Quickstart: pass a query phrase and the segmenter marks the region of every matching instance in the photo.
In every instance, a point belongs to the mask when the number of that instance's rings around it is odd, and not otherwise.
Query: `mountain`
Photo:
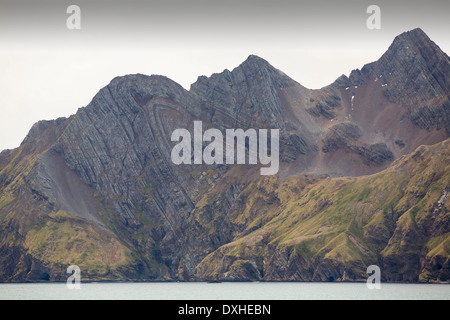
[[[449,215],[447,198],[450,188],[449,172],[450,98],[450,59],[421,29],[415,29],[398,36],[381,58],[319,90],[308,90],[259,57],[251,56],[234,70],[199,78],[188,91],[164,76],[130,75],[116,78],[72,117],[35,123],[19,148],[0,152],[0,281],[66,280],[66,267],[76,264],[82,269],[82,279],[175,280],[289,280],[318,281],[363,279],[368,265],[379,264],[385,281],[449,281]],[[277,176],[260,176],[259,165],[175,165],[171,160],[171,133],[183,127],[193,134],[194,121],[202,121],[204,129],[280,129],[280,170]]]

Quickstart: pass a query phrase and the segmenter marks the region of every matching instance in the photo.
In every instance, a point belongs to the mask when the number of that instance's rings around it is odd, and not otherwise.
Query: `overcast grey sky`
[[[420,26],[448,55],[450,51],[450,0],[417,1],[413,0],[389,1],[346,0],[342,1],[244,0],[195,0],[133,1],[0,0],[0,150],[18,147],[35,121],[73,115],[79,107],[86,106],[97,92],[117,76],[136,73],[165,75],[188,89],[197,77],[235,68],[251,54],[260,56],[304,86],[314,89],[328,85],[338,77],[377,59],[386,51],[396,35]],[[369,30],[366,25],[368,5],[377,4],[381,9],[381,30]],[[67,30],[66,21],[70,15],[66,13],[67,7],[74,4],[81,8],[81,30]]]

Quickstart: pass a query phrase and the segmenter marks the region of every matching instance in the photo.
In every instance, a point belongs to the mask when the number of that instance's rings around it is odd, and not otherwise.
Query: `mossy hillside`
[[[1,210],[13,202],[16,198],[15,194],[25,183],[25,177],[30,173],[37,161],[39,155],[33,154],[26,154],[22,149],[18,149],[18,151],[13,153],[8,157],[12,158],[0,168],[0,218],[5,216],[9,210]]]
[[[421,147],[415,153],[396,161],[392,167],[376,175],[357,178],[341,178],[321,180],[303,189],[301,193],[296,192],[293,186],[300,183],[300,178],[291,178],[290,184],[282,184],[277,179],[259,180],[265,187],[259,190],[266,198],[271,194],[275,194],[280,203],[275,210],[266,215],[267,223],[248,234],[244,234],[205,258],[197,270],[205,270],[207,265],[222,265],[204,273],[211,275],[218,270],[227,270],[222,261],[228,261],[229,266],[236,260],[254,261],[263,254],[265,262],[270,260],[276,246],[281,252],[286,248],[293,248],[295,254],[301,257],[310,266],[301,266],[307,269],[316,262],[329,260],[341,262],[348,266],[366,266],[372,264],[382,265],[382,261],[390,261],[391,257],[405,257],[397,259],[399,271],[412,270],[410,258],[419,255],[428,260],[437,256],[450,257],[449,244],[450,234],[448,229],[449,213],[447,200],[442,206],[437,206],[438,201],[449,187],[450,181],[450,169],[449,142],[431,147]],[[362,269],[352,274],[364,274]],[[258,205],[254,201],[247,204]]]
[[[59,211],[48,216],[48,219],[43,226],[39,226],[29,231],[26,236],[25,240],[25,244],[32,256],[48,264],[73,265],[79,266],[85,276],[113,278],[119,278],[120,274],[119,270],[121,266],[125,266],[130,263],[130,251],[125,247],[110,233],[100,229],[82,218],[72,217],[63,211]]]

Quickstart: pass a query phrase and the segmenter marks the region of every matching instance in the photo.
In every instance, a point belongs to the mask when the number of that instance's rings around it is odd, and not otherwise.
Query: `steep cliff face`
[[[20,147],[0,154],[0,281],[66,279],[65,268],[72,263],[81,266],[85,277],[93,279],[180,279],[184,280],[225,279],[308,280],[359,279],[367,263],[383,265],[387,280],[448,280],[448,246],[438,247],[448,239],[447,177],[448,142],[427,151],[424,160],[415,151],[420,145],[440,143],[449,137],[450,60],[421,30],[417,29],[398,36],[382,58],[318,91],[305,88],[259,57],[251,56],[234,70],[199,78],[189,91],[163,76],[130,75],[114,79],[94,97],[91,103],[69,118],[40,122],[34,125]],[[280,171],[277,177],[261,178],[258,165],[175,165],[171,160],[171,133],[182,127],[193,133],[193,121],[202,121],[204,129],[280,129]],[[407,194],[394,193],[399,185],[412,188],[412,181],[426,162],[438,161],[443,167],[429,173],[433,178],[409,199]],[[390,187],[376,192],[366,178],[323,180],[327,177],[361,176],[378,172],[377,181],[386,180]],[[401,165],[395,160],[413,152],[420,161],[410,161],[405,170],[412,177],[390,177]],[[376,199],[387,193],[396,194],[387,207]]]

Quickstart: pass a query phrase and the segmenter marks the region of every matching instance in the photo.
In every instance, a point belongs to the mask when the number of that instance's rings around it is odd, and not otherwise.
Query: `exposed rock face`
[[[352,123],[347,123],[343,122],[330,128],[324,140],[324,144],[321,150],[325,153],[336,151],[343,148],[348,151],[362,156],[366,164],[369,165],[373,164],[380,165],[384,163],[392,161],[394,157],[391,151],[387,148],[386,144],[382,143],[371,145],[358,145],[357,141],[362,135],[360,128]]]
[[[434,180],[394,213],[399,215],[379,224],[377,211],[367,209],[373,219],[373,224],[360,221],[357,235],[351,233],[349,225],[341,223],[346,217],[336,217],[341,227],[335,235],[331,224],[317,226],[317,233],[328,240],[319,248],[303,241],[311,235],[292,228],[294,219],[300,227],[309,225],[308,217],[334,210],[353,211],[344,204],[335,205],[341,200],[310,193],[323,187],[321,176],[360,176],[379,172],[389,167],[397,159],[412,152],[421,144],[433,144],[446,140],[450,134],[450,59],[419,29],[398,36],[382,58],[320,90],[306,89],[259,57],[251,56],[235,70],[200,78],[188,91],[163,76],[131,75],[114,79],[94,97],[91,103],[69,118],[40,122],[33,126],[20,148],[0,153],[0,281],[54,279],[65,279],[65,265],[78,264],[91,279],[146,279],[309,280],[320,281],[359,279],[367,263],[377,262],[389,270],[386,279],[400,279],[401,264],[415,265],[402,278],[410,281],[448,279],[448,252],[431,253],[436,237],[448,238],[448,211],[444,200],[425,216],[420,231],[411,231],[408,224],[396,227],[400,218],[426,194],[435,197],[434,192],[450,186],[439,185],[430,193]],[[173,165],[170,155],[174,145],[170,136],[175,129],[185,128],[193,132],[193,121],[202,121],[205,128],[280,129],[280,172],[278,178],[261,179],[258,167],[243,165]],[[309,195],[314,206],[307,209],[299,203],[286,211],[287,207],[305,195]],[[351,207],[375,205],[363,195]],[[277,234],[286,230],[297,236],[286,242]],[[282,182],[303,174],[315,176],[298,178],[293,185],[284,186]],[[402,252],[393,247],[399,242],[408,244]],[[279,226],[290,220],[291,224],[285,229]],[[388,248],[381,258],[375,253]],[[449,153],[446,144],[439,152]],[[342,252],[332,246],[348,248]],[[347,197],[356,192],[349,188]]]
[[[328,130],[327,135],[324,140],[324,145],[321,150],[325,153],[335,151],[342,147],[350,148],[352,146],[352,142],[357,141],[361,137],[362,133],[361,129],[353,123],[343,123],[335,125]]]
[[[422,129],[443,128],[449,132],[450,106],[449,94],[450,80],[449,76],[450,70],[449,57],[435,45],[430,45],[430,38],[420,29],[415,29],[397,37],[389,49],[378,62],[366,66],[361,70],[364,80],[368,79],[379,78],[385,87],[382,92],[390,101],[395,102],[399,101],[405,106],[412,121]]]

